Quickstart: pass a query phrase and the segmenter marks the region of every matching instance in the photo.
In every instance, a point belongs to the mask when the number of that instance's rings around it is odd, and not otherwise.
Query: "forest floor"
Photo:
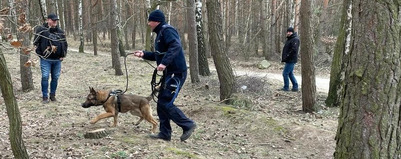
[[[198,126],[192,137],[185,142],[178,140],[183,131],[172,122],[173,136],[170,142],[147,138],[152,125],[145,121],[137,126],[133,125],[139,118],[130,114],[120,114],[117,127],[109,127],[112,119],[102,120],[93,125],[88,122],[104,111],[102,107],[91,107],[86,109],[81,107],[89,91],[88,86],[97,89],[125,89],[126,76],[115,76],[111,64],[110,54],[104,52],[95,57],[92,53],[79,53],[75,51],[70,51],[67,58],[63,61],[57,96],[58,101],[42,104],[41,99],[40,80],[41,80],[39,63],[32,67],[35,90],[28,92],[22,92],[19,73],[19,55],[10,51],[5,55],[14,86],[14,92],[17,99],[22,121],[23,139],[30,158],[176,158],[208,158],[212,159],[225,158],[281,158],[312,159],[332,158],[335,148],[335,135],[337,127],[338,108],[329,108],[324,106],[324,101],[327,96],[327,84],[328,76],[327,71],[317,70],[316,74],[322,79],[323,83],[317,85],[317,102],[320,108],[316,113],[302,113],[302,105],[301,92],[286,92],[278,91],[282,86],[281,72],[283,65],[274,61],[269,69],[261,70],[256,67],[258,59],[252,59],[247,62],[236,60],[232,61],[234,71],[238,77],[237,82],[238,98],[243,99],[233,105],[227,105],[219,102],[219,85],[216,71],[212,71],[212,75],[208,77],[201,77],[201,83],[193,84],[189,76],[182,90],[175,103],[187,116],[195,121]],[[131,56],[126,59],[129,77],[129,85],[128,92],[145,96],[150,94],[150,80],[154,69],[141,59]],[[3,98],[0,98],[0,158],[13,158],[12,152],[9,140],[9,123]],[[100,139],[84,139],[85,132],[101,128],[109,130],[112,134]],[[154,117],[158,121],[155,102],[151,102]],[[300,75],[300,66],[297,64],[295,74]],[[124,61],[121,57],[121,62],[124,73]],[[210,70],[214,70],[212,61]],[[37,62],[39,57],[33,57]]]

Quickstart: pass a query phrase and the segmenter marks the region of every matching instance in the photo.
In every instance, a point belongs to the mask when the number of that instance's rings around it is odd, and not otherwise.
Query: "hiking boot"
[[[57,101],[55,97],[55,95],[50,95],[50,100],[54,102]]]
[[[42,103],[45,104],[49,103],[48,97],[43,97],[42,99]]]
[[[181,137],[180,138],[181,141],[185,141],[186,140],[191,136],[194,131],[196,127],[196,126],[195,122],[194,125],[188,130],[184,131]]]
[[[149,134],[149,137],[153,139],[160,139],[166,141],[170,141],[171,139],[172,138],[167,138],[162,136],[159,134]]]
[[[282,89],[278,89],[278,91],[289,91],[289,89],[281,88]]]
[[[298,89],[291,89],[292,92],[298,92],[300,90]]]

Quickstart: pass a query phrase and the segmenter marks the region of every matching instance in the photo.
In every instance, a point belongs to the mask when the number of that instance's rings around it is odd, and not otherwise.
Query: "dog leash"
[[[124,64],[126,75],[126,85],[125,90],[121,93],[123,94],[127,91],[128,87],[128,82],[129,80],[128,75],[128,71],[127,67],[126,58],[129,57],[127,56],[135,53],[127,53],[124,57]],[[158,51],[156,51],[157,55],[164,55],[165,53],[166,52],[162,52],[162,53]],[[148,60],[146,60],[144,61],[152,67],[156,69],[156,67],[149,63]],[[153,95],[154,91],[152,86],[152,94],[150,95]],[[156,72],[157,74],[157,70],[155,70]]]

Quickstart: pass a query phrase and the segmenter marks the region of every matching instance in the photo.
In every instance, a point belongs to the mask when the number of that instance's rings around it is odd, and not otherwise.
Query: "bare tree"
[[[401,65],[400,58],[401,54],[400,50],[401,46],[401,26],[394,23],[399,23],[399,18],[401,14],[398,10],[401,6],[400,1],[386,0],[376,1],[354,0],[344,0],[344,5],[352,8],[343,10],[343,15],[347,14],[352,19],[350,50],[345,49],[349,56],[344,60],[349,61],[349,65],[346,69],[345,73],[343,98],[340,107],[340,111],[338,127],[336,137],[336,149],[334,155],[335,159],[354,158],[400,158],[401,154],[400,144],[401,128],[400,102],[401,90]]]
[[[195,5],[196,5],[196,9],[195,13],[196,21],[197,39],[198,45],[198,60],[199,70],[199,74],[203,76],[208,76],[210,75],[210,71],[207,59],[206,50],[203,27],[202,8],[202,1],[200,0],[196,0]]]
[[[40,6],[43,19],[43,21],[46,20],[48,12],[47,13],[47,9],[46,0],[40,0]]]
[[[206,3],[208,12],[210,41],[211,48],[214,52],[212,54],[218,75],[219,80],[220,84],[220,100],[226,100],[230,98],[234,92],[235,79],[231,65],[227,54],[224,48],[224,43],[222,43],[223,39],[221,21],[222,23],[222,18],[220,8],[220,2],[216,1],[207,1]]]
[[[327,106],[339,106],[342,99],[343,84],[345,71],[348,66],[348,61],[342,59],[346,59],[348,54],[349,54],[351,42],[351,37],[352,17],[346,15],[348,14],[343,14],[341,18],[340,31],[339,35],[337,38],[336,44],[334,52],[332,64],[331,63],[330,82],[328,96],[325,102]],[[343,13],[351,13],[352,6],[350,1],[344,1],[343,6]]]
[[[200,81],[199,74],[198,55],[198,48],[197,37],[195,15],[195,1],[193,0],[188,0],[187,3],[187,14],[188,31],[189,51],[189,58],[190,70],[191,82],[193,83],[197,83]]]
[[[9,120],[9,137],[11,145],[11,148],[13,152],[14,156],[14,158],[18,158],[25,159],[29,158],[22,136],[22,131],[21,118],[19,110],[18,104],[14,95],[13,87],[12,83],[11,76],[7,67],[5,59],[1,49],[0,50],[0,87],[3,98],[5,102],[7,113]]]
[[[301,55],[302,77],[302,108],[304,112],[312,112],[316,110],[316,87],[315,78],[314,55],[314,51],[312,47],[313,45],[312,39],[312,35],[310,23],[311,11],[311,1],[301,1],[301,7],[300,9],[301,13],[300,18],[302,27],[301,25],[300,31],[302,32],[302,37],[300,35],[302,56]]]
[[[111,45],[112,63],[113,67],[115,70],[115,75],[123,75],[120,62],[120,55],[118,51],[118,41],[117,32],[118,26],[117,13],[116,8],[117,10],[117,4],[116,0],[111,0],[110,7],[111,22],[110,26],[111,38]]]
[[[82,15],[83,17],[82,13],[83,15],[82,10],[82,0],[79,0],[78,5],[78,16],[79,18],[78,23],[79,27],[78,25],[79,35],[80,39],[79,52],[82,53],[84,52],[84,42],[83,27],[83,22],[82,18],[83,20]]]
[[[27,29],[21,29],[25,27],[25,28],[30,27],[27,17],[29,17],[29,8],[28,4],[26,0],[18,1],[18,2],[16,6],[16,10],[19,12],[17,18],[15,18],[18,26],[18,28],[22,28],[17,31],[17,37],[18,41],[21,41],[23,46],[26,46],[25,48],[24,49],[20,49],[20,74],[22,89],[24,91],[29,91],[34,89],[34,87],[31,67],[26,67],[25,65],[30,59],[31,55],[27,52],[27,45],[28,46],[30,46],[30,41],[29,36],[30,38],[30,33]]]
[[[91,22],[92,38],[93,48],[94,54],[96,57],[98,51],[97,46],[98,45],[97,42],[98,32],[97,23],[97,19],[99,12],[99,5],[101,4],[97,3],[102,0],[91,0],[90,7],[90,11],[89,9],[92,19],[91,17]]]

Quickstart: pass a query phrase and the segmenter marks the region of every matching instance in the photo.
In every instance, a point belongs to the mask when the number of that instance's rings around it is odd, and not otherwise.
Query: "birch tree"
[[[199,70],[199,74],[203,76],[210,76],[211,73],[210,72],[209,66],[206,53],[206,49],[204,35],[202,12],[202,1],[200,0],[196,0],[195,4],[196,8],[195,7],[196,26],[197,35],[198,51],[198,60]]]
[[[40,0],[40,6],[43,19],[44,22],[47,18],[47,12],[48,14],[47,9],[46,0]]]
[[[197,33],[196,30],[195,11],[195,2],[194,0],[190,0],[188,1],[187,2],[187,17],[188,31],[189,51],[190,74],[192,83],[197,83],[200,81],[199,74],[198,55]]]
[[[78,5],[78,15],[79,19],[78,23],[79,27],[78,25],[79,35],[80,39],[79,52],[82,53],[84,52],[84,42],[83,27],[82,12],[82,0],[79,0]]]

